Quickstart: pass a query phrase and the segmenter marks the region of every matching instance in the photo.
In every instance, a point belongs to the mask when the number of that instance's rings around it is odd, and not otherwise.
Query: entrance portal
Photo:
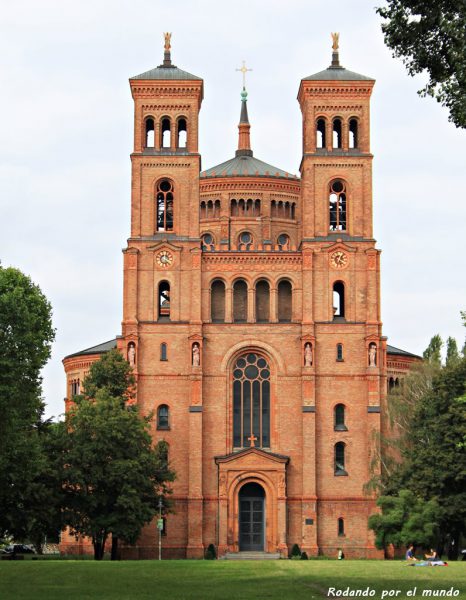
[[[239,551],[264,551],[264,546],[265,500],[265,493],[263,488],[257,483],[248,483],[243,486],[239,493]]]

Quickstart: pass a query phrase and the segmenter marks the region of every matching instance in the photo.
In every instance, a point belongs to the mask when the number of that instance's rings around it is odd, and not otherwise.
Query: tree
[[[446,366],[452,366],[456,364],[460,361],[460,356],[457,343],[455,339],[451,337],[448,337],[447,342]]]
[[[84,381],[85,395],[74,397],[74,403],[61,426],[61,466],[64,494],[64,518],[72,533],[91,538],[94,546],[94,556],[96,560],[102,559],[108,537],[112,535],[112,558],[116,555],[117,539],[132,544],[136,542],[142,527],[153,519],[157,512],[159,498],[169,493],[167,483],[174,480],[174,473],[169,469],[166,457],[166,449],[162,443],[153,449],[150,428],[151,416],[144,418],[140,416],[136,407],[124,403],[128,395],[126,384],[133,385],[134,381],[130,367],[116,349],[110,352],[91,366],[89,375]],[[109,390],[120,392],[116,398],[110,394]],[[91,389],[94,397],[89,396]]]
[[[418,92],[422,96],[432,96],[450,111],[449,119],[457,127],[466,128],[466,3],[462,0],[387,0],[387,6],[376,8],[377,12],[385,21],[382,26],[386,45],[392,50],[394,56],[402,59],[410,75],[427,72],[430,81]]]
[[[377,504],[383,512],[370,516],[369,521],[369,527],[374,531],[376,538],[375,542],[377,547],[385,550],[390,543],[397,548],[408,546],[411,542],[415,545],[432,546],[437,538],[438,534],[438,518],[439,508],[435,499],[431,499],[427,502],[417,496],[411,491],[403,489],[395,495],[378,497]]]
[[[439,334],[437,334],[432,337],[430,342],[423,354],[423,358],[428,361],[432,364],[437,366],[441,366],[441,350],[443,346],[443,341]]]
[[[41,395],[41,370],[49,359],[55,334],[52,324],[50,304],[37,285],[17,269],[0,267],[0,478],[0,537],[7,532],[18,537],[27,535],[34,517],[34,495],[38,491],[36,474],[40,471],[43,457],[39,435],[44,404]]]

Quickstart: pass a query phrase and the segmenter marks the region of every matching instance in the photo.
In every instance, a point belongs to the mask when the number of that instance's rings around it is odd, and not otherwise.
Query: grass
[[[90,599],[107,600],[136,600],[140,599],[165,600],[317,600],[334,597],[328,594],[329,587],[344,590],[340,598],[354,597],[344,592],[345,588],[375,591],[368,597],[377,600],[406,599],[423,600],[422,590],[459,590],[458,595],[442,596],[466,600],[466,562],[450,563],[449,567],[408,567],[404,562],[392,561],[220,561],[140,561],[104,562],[61,560],[29,561],[0,561],[0,600],[85,600]],[[417,587],[416,596],[407,596],[407,591]]]

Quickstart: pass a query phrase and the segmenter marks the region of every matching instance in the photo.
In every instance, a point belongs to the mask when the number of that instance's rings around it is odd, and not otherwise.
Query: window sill
[[[348,473],[346,471],[342,470],[340,471],[335,471],[334,474],[336,476],[348,476]]]
[[[338,425],[334,426],[334,431],[348,431],[348,428],[344,425]]]
[[[157,426],[157,430],[165,431],[169,431],[171,429],[170,426]]]

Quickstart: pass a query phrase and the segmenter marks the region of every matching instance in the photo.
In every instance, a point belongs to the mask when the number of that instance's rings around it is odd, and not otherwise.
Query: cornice
[[[200,193],[208,193],[212,191],[245,190],[249,190],[258,189],[271,191],[276,190],[299,195],[300,191],[300,180],[274,180],[268,179],[264,180],[258,178],[250,177],[243,179],[237,177],[229,178],[224,178],[200,179]]]
[[[253,271],[266,265],[268,271],[301,271],[302,257],[301,253],[294,252],[289,254],[277,253],[261,253],[253,254],[241,252],[229,252],[227,253],[216,253],[210,256],[207,252],[202,255],[203,270],[210,271],[226,271],[237,270],[239,274],[243,270]]]

